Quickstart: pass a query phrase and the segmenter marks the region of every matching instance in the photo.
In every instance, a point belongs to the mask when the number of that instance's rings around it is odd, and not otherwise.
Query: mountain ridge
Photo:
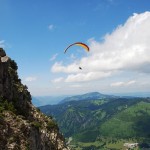
[[[89,100],[97,99],[106,98],[113,98],[118,97],[120,96],[108,95],[97,92],[90,92],[88,93],[82,94],[73,96],[67,97],[61,101],[60,100],[59,104],[64,103],[70,101],[74,101]]]
[[[143,92],[127,93],[117,93],[105,94],[98,92],[90,92],[88,93],[83,94],[71,95],[68,96],[68,95],[63,96],[65,95],[59,96],[32,96],[32,103],[35,104],[33,105],[37,107],[49,105],[53,105],[57,104],[62,103],[69,100],[69,99],[72,100],[70,99],[75,100],[79,100],[82,98],[78,99],[78,97],[88,94],[93,93],[97,93],[101,94],[106,97],[107,95],[107,97],[118,98],[116,97],[121,98],[130,98],[143,97],[147,98],[145,97],[150,97],[150,96],[149,92]],[[83,100],[86,98],[82,99]]]

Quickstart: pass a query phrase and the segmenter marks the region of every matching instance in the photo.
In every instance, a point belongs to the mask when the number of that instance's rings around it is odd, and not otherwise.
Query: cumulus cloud
[[[51,81],[55,83],[61,82],[65,79],[62,77],[58,77],[60,78],[57,78]]]
[[[63,66],[62,63],[63,62],[57,62],[52,66],[51,71],[55,73],[61,72],[68,73],[78,72],[79,71],[78,67],[80,67],[75,63],[71,64],[67,66]]]
[[[64,82],[75,82],[95,80],[99,79],[103,77],[107,77],[112,75],[120,71],[125,72],[139,72],[150,73],[150,41],[149,43],[150,35],[150,29],[149,31],[150,23],[150,12],[146,12],[141,14],[134,14],[126,21],[124,25],[120,25],[111,33],[105,35],[103,43],[95,40],[94,38],[89,40],[90,53],[88,56],[81,58],[78,62],[76,61],[66,66],[61,62],[56,62],[52,67],[52,72],[58,73],[59,72],[67,73],[68,75]],[[81,73],[78,68],[80,65],[84,68]],[[115,84],[121,85],[122,83]]]
[[[65,81],[66,82],[82,82],[96,80],[101,78],[110,76],[111,73],[109,72],[103,73],[105,72],[90,72],[86,73],[81,73],[68,75],[68,76]]]
[[[37,77],[28,77],[24,79],[26,80],[24,81],[29,82],[36,81],[37,79]]]
[[[111,84],[112,87],[118,87],[125,86],[129,86],[135,84],[137,82],[134,80],[130,80],[132,81],[124,82],[116,82]]]

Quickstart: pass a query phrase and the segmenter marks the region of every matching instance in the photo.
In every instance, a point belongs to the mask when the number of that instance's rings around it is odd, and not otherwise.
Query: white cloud
[[[61,82],[65,79],[62,77],[58,77],[60,78],[53,79],[52,82],[56,83]]]
[[[129,86],[135,84],[137,82],[134,80],[130,80],[132,81],[124,82],[116,82],[111,84],[112,87],[118,87],[125,86]]]
[[[37,77],[28,77],[24,79],[26,80],[24,81],[29,82],[36,81],[37,79]]]
[[[52,72],[56,73],[60,72],[67,73],[68,75],[65,80],[65,82],[76,82],[96,80],[100,79],[103,77],[108,77],[112,76],[118,72],[122,71],[123,72],[134,72],[138,73],[141,72],[146,73],[150,73],[150,41],[149,43],[150,35],[150,29],[149,31],[150,23],[150,12],[146,12],[141,14],[135,14],[128,19],[125,24],[117,27],[112,33],[106,34],[102,43],[93,39],[89,40],[90,52],[88,56],[81,58],[78,62],[76,61],[66,66],[61,62],[56,62],[52,67]],[[83,68],[82,73],[78,68],[80,65]],[[119,86],[123,83],[118,83]]]
[[[54,29],[54,25],[52,24],[51,23],[48,27],[49,30],[53,30]]]
[[[102,72],[90,72],[86,73],[81,73],[68,75],[68,76],[65,81],[66,82],[82,82],[96,80],[101,78],[110,76],[110,73],[108,72],[106,73]]]
[[[60,72],[70,73],[77,72],[79,71],[78,67],[80,67],[75,63],[74,63],[68,66],[64,66],[63,67],[62,62],[57,62],[52,66],[51,71],[55,73]]]
[[[53,55],[50,59],[50,61],[54,61],[58,55],[57,53]]]

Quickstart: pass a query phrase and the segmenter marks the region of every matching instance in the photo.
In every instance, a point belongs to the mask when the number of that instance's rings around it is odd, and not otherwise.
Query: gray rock
[[[9,58],[8,56],[3,56],[5,57],[1,57],[1,62],[4,62],[2,63],[7,62],[8,62]]]

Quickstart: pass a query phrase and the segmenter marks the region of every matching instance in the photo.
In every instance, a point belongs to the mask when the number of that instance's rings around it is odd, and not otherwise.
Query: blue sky
[[[149,28],[150,24],[150,0],[75,0],[32,0],[28,1],[22,0],[0,0],[0,17],[1,21],[0,26],[0,47],[3,47],[8,55],[17,62],[19,68],[18,73],[23,83],[27,85],[31,94],[35,96],[54,95],[62,95],[79,94],[88,92],[97,91],[104,93],[109,93],[144,92],[149,92],[150,86],[150,79],[149,75],[150,71],[150,51],[149,46],[150,32]],[[90,48],[90,52],[86,53],[82,48],[76,46],[69,49],[68,53],[64,55],[63,51],[68,45],[78,41],[86,43]],[[83,71],[79,70],[77,66],[83,66]]]

